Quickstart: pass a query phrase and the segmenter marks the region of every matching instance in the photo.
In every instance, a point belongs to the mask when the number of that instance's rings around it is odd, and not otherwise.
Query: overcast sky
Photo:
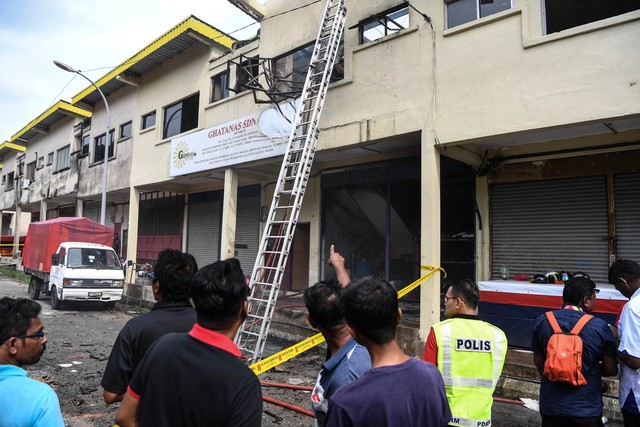
[[[55,58],[79,70],[95,81],[190,15],[194,15],[217,29],[229,33],[254,21],[226,0],[0,0],[0,143],[7,140],[60,99],[67,101],[89,84],[82,77],[58,69],[52,62]],[[256,23],[243,31],[230,34],[237,39],[248,39],[259,29]]]

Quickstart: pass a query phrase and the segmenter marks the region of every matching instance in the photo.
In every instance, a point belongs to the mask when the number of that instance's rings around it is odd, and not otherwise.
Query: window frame
[[[29,180],[29,182],[33,182],[35,180],[36,160],[33,161],[28,163],[27,162],[25,169],[25,179]]]
[[[93,149],[92,164],[97,164],[104,161],[104,143],[102,140],[106,139],[106,133],[103,133],[94,138],[93,145]],[[111,129],[109,132],[110,139],[107,154],[109,159],[115,158],[115,129]],[[100,156],[100,158],[97,157]]]
[[[70,168],[70,145],[67,145],[57,150],[56,149],[55,169],[56,173]],[[65,153],[66,150],[66,155]]]
[[[119,126],[119,132],[118,141],[120,141],[128,139],[132,137],[132,135],[133,125],[131,119],[130,121],[123,123]],[[128,135],[124,135],[124,130],[127,129],[128,127]]]
[[[183,133],[189,131],[198,127],[200,115],[200,92],[196,92],[178,101],[163,107],[162,130],[162,139],[166,139]],[[178,123],[178,129],[174,128],[176,123]],[[195,111],[195,117],[192,116]]]
[[[15,184],[14,179],[15,175],[14,171],[10,171],[6,176],[5,190],[12,190],[15,188]]]
[[[152,128],[156,126],[157,120],[157,112],[158,111],[154,110],[141,116],[141,130],[144,130]],[[152,120],[150,119],[153,119],[153,123],[149,124],[148,121]]]
[[[358,40],[360,45],[362,45],[373,42],[397,33],[410,27],[410,18],[409,7],[406,3],[402,3],[379,13],[374,14],[370,17],[359,22],[357,26],[358,30]],[[384,28],[384,33],[373,39],[365,39],[365,32],[379,27]],[[399,17],[403,17],[406,16],[406,27],[401,25],[395,20]],[[399,28],[388,28],[389,22],[398,27]],[[393,17],[391,16],[397,13],[407,11],[401,15]],[[369,25],[373,24],[377,22],[377,25],[366,28]]]
[[[53,164],[54,160],[54,152],[52,151],[47,154],[47,161],[46,166],[51,166]]]
[[[482,0],[444,0],[445,6],[445,19],[446,29],[456,28],[456,27],[483,19],[505,11],[513,9],[513,0],[508,0],[510,6],[495,11],[486,15],[482,15]],[[461,2],[465,2],[469,3],[473,2],[475,7],[475,18],[464,20],[453,25],[451,25],[449,19],[450,19],[449,6],[458,3],[465,7]]]
[[[235,73],[235,84],[233,89],[230,88],[230,90],[237,94],[250,90],[248,88],[243,86],[246,82],[247,83],[255,78],[259,76],[260,61],[259,56],[249,57],[236,66]]]
[[[230,73],[229,69],[226,70],[211,77],[211,91],[210,104],[227,98],[230,96]],[[223,92],[217,96],[215,95],[219,92]],[[217,82],[218,78],[221,81]]]

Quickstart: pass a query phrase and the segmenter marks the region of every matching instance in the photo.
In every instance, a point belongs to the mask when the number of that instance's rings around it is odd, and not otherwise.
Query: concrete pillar
[[[181,244],[181,251],[186,253],[187,249],[187,242],[188,230],[189,206],[190,208],[189,202],[190,194],[185,194],[185,204],[183,210],[183,217],[184,219],[182,223],[182,236],[183,236]]]
[[[83,216],[83,212],[84,202],[82,199],[77,199],[76,202],[76,215],[77,217],[81,217]]]
[[[47,216],[48,204],[46,200],[47,199],[44,199],[40,200],[40,206],[39,221],[43,221],[47,220]]]
[[[491,274],[490,265],[490,259],[489,244],[490,240],[489,213],[489,186],[487,176],[476,177],[476,200],[480,215],[481,221],[476,221],[476,269],[477,281],[489,280]]]
[[[125,280],[128,283],[135,283],[136,275],[134,269],[134,265],[137,260],[137,248],[138,232],[139,216],[140,190],[135,187],[131,187],[130,192],[129,217],[129,223],[127,243],[127,259],[133,262],[131,266],[127,268],[127,272]]]
[[[19,244],[20,232],[20,221],[22,212],[20,205],[17,205],[14,220],[15,227],[14,228],[14,243],[13,258],[17,258],[20,250]]]
[[[222,221],[221,244],[220,259],[226,259],[234,256],[235,252],[236,229],[237,213],[237,199],[238,177],[237,172],[230,168],[225,170],[224,189],[222,212]]]
[[[440,237],[440,155],[435,145],[431,133],[423,131],[421,144],[422,148],[421,165],[421,241],[420,245],[421,259],[421,265],[440,266]],[[441,274],[437,273],[421,285],[420,298],[420,336],[422,340],[426,340],[430,326],[440,320],[440,296]]]

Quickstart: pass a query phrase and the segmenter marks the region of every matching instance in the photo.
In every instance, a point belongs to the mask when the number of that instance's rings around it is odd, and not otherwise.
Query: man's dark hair
[[[166,248],[160,251],[159,255],[154,267],[154,275],[153,280],[158,282],[162,296],[162,300],[166,302],[181,302],[188,301],[190,294],[190,289],[191,281],[198,268],[195,258],[190,254],[173,249]]]
[[[589,297],[595,292],[596,285],[590,278],[583,276],[579,277],[574,277],[567,281],[563,290],[563,300],[565,304],[569,304],[579,306],[585,297]]]
[[[342,287],[333,279],[328,281],[321,281],[310,287],[305,289],[304,294],[304,303],[312,319],[321,327],[325,329],[332,329],[339,325],[344,324],[344,313],[340,302],[342,294]]]
[[[477,309],[480,298],[480,293],[478,285],[475,281],[468,279],[461,279],[445,286],[444,290],[445,294],[450,287],[452,296],[462,299],[470,309]]]
[[[41,313],[41,305],[32,300],[24,298],[15,299],[9,297],[5,297],[0,300],[0,345],[13,336],[25,335],[31,324],[31,319],[35,318]]]
[[[398,304],[397,291],[387,281],[371,277],[365,277],[351,284],[344,289],[341,301],[347,323],[365,337],[377,344],[384,344],[391,341],[395,336],[398,318]]]
[[[620,282],[620,278],[624,278],[628,282],[632,282],[640,280],[640,265],[632,260],[618,259],[611,265],[609,269],[608,276],[609,283],[616,285]]]
[[[235,257],[221,261],[217,261],[202,268],[195,274],[192,284],[192,298],[197,314],[198,320],[203,326],[218,330],[230,328],[247,296],[248,287],[245,282],[245,278],[239,262]]]

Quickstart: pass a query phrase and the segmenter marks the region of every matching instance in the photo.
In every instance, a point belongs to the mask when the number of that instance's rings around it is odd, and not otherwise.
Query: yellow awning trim
[[[72,105],[65,101],[60,100],[36,118],[30,122],[18,132],[12,136],[10,142],[12,142],[24,135],[29,130],[40,124],[45,119],[51,115],[59,111],[69,115],[87,118],[92,116],[91,112],[76,106]]]
[[[96,85],[99,87],[114,79],[120,74],[127,70],[134,64],[145,58],[161,47],[165,45],[182,34],[188,31],[193,31],[206,37],[227,48],[231,49],[234,39],[200,20],[192,15],[164,34],[133,56],[96,81]],[[72,98],[72,102],[74,105],[96,90],[91,84]]]

